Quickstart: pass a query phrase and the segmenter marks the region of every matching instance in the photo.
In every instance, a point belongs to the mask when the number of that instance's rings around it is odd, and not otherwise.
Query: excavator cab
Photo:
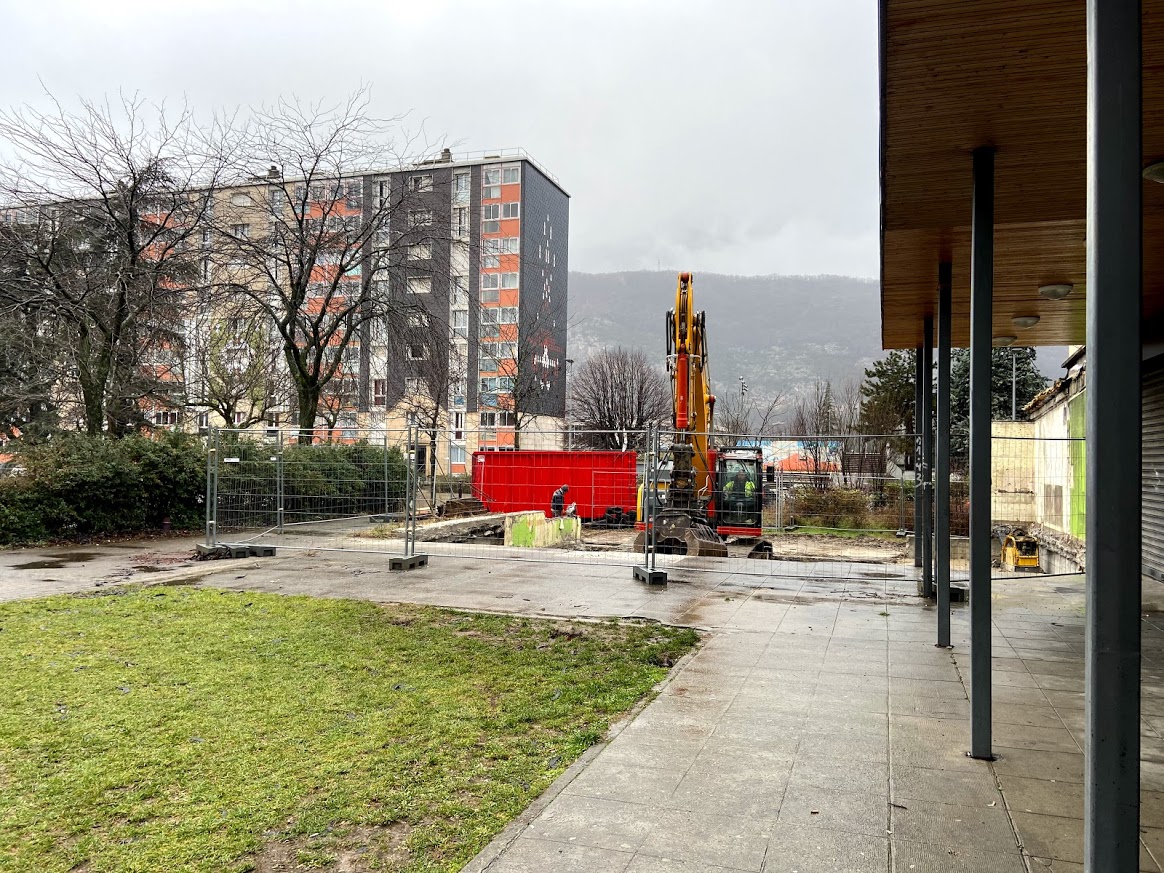
[[[762,462],[759,452],[728,451],[720,454],[717,460],[717,475],[715,525],[718,533],[723,536],[757,537],[761,535],[762,527],[763,495]]]

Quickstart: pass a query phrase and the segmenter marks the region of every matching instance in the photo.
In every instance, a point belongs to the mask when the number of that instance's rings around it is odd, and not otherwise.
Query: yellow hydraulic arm
[[[712,472],[709,468],[708,443],[712,425],[715,399],[710,390],[706,337],[705,313],[694,311],[693,278],[690,273],[680,273],[678,279],[675,308],[667,313],[667,360],[673,388],[673,425],[676,432],[674,442],[676,446],[690,447],[690,482],[684,482],[685,473],[681,459],[676,455],[675,476],[672,485],[672,497],[682,501],[684,486],[690,489],[692,500],[698,494],[709,494]]]

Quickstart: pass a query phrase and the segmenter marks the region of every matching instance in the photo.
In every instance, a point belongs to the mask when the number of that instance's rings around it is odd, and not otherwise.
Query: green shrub
[[[127,533],[159,529],[167,517],[175,528],[198,527],[204,517],[205,457],[199,440],[189,435],[168,433],[152,438],[133,436],[117,441],[77,434],[63,434],[47,442],[19,447],[18,465],[24,473],[0,482],[0,544],[14,544],[47,539]]]
[[[868,527],[870,506],[869,497],[863,490],[831,488],[821,490],[811,486],[798,486],[792,490],[790,505],[790,520],[793,525],[842,529],[863,529]]]

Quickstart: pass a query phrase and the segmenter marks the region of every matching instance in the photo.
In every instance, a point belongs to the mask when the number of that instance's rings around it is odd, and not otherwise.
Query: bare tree
[[[778,390],[766,395],[762,398],[731,392],[717,401],[714,426],[717,434],[743,436],[761,436],[773,434],[779,426],[779,414],[784,398],[784,392]]]
[[[837,425],[837,412],[833,386],[829,380],[815,382],[811,389],[798,395],[795,401],[789,428],[791,434],[800,437],[800,443],[807,455],[806,461],[818,487],[823,489],[827,485],[831,459],[834,447],[831,437]]]
[[[146,424],[146,405],[174,406],[180,387],[174,375],[184,339],[180,328],[186,295],[199,281],[195,240],[227,168],[233,145],[228,126],[199,127],[187,107],[173,113],[132,96],[113,104],[83,103],[76,113],[56,102],[47,114],[27,107],[0,112],[0,137],[7,142],[14,158],[0,170],[0,196],[8,210],[5,259],[22,265],[0,286],[0,313],[35,312],[49,324],[56,342],[52,352],[61,380],[76,388],[76,416],[90,434],[122,435]]]
[[[624,451],[641,447],[643,431],[649,426],[665,424],[671,417],[670,389],[665,374],[655,367],[642,350],[618,347],[602,350],[579,364],[572,374],[569,389],[569,413],[571,421],[583,430],[578,438],[580,443],[589,447]]]
[[[248,161],[260,159],[272,165],[264,176],[251,177],[251,187],[218,199],[213,220],[219,272],[266,314],[278,339],[294,392],[301,442],[311,441],[316,420],[323,413],[333,417],[358,373],[358,361],[352,351],[373,327],[394,337],[402,334],[411,297],[432,292],[432,267],[408,261],[408,248],[448,237],[431,202],[432,176],[392,177],[386,171],[405,167],[403,156],[417,144],[400,130],[399,119],[378,120],[368,115],[368,89],[360,89],[338,106],[309,105],[292,99],[253,112],[242,152]],[[239,174],[250,170],[249,163],[235,165]],[[334,379],[346,390],[327,390]],[[332,398],[321,410],[321,399]]]
[[[227,425],[245,429],[262,422],[275,410],[281,408],[289,389],[284,361],[267,320],[256,312],[252,301],[245,295],[235,293],[194,306],[188,321],[186,343],[181,365],[186,407],[191,409],[214,411]]]
[[[498,349],[498,390],[496,406],[514,427],[515,448],[521,448],[521,434],[542,416],[559,417],[565,413],[566,397],[563,389],[565,373],[565,338],[567,331],[567,315],[562,298],[532,299],[532,291],[531,296],[520,308],[520,325],[501,323],[497,325]],[[488,319],[491,313],[504,310],[480,309],[481,319]]]
[[[437,453],[440,432],[448,428],[450,398],[456,387],[463,384],[467,373],[467,361],[450,331],[446,342],[441,341],[449,326],[432,324],[433,319],[426,318],[423,323],[416,323],[417,335],[413,342],[422,353],[422,357],[411,361],[410,370],[413,374],[402,402],[405,411],[426,436],[428,444],[426,464],[430,488],[430,500],[435,506],[438,463]]]

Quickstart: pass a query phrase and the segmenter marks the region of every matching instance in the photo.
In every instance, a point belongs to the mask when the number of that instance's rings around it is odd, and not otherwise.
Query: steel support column
[[[922,554],[923,571],[922,576],[923,596],[931,600],[934,595],[933,562],[933,486],[933,318],[931,314],[924,317],[921,377],[922,420],[922,485],[921,489],[922,507],[922,527],[924,535]]]
[[[1084,836],[1084,867],[1087,873],[1137,869],[1139,850],[1141,519],[1141,444],[1140,329],[1142,273],[1141,84],[1141,3],[1137,0],[1087,0],[1088,97],[1087,220],[1087,286],[1086,315],[1088,400],[1086,414],[1086,539],[1087,561]]]
[[[941,263],[939,267],[939,303],[937,337],[936,447],[934,468],[935,486],[935,534],[934,539],[937,607],[937,645],[945,648],[951,646],[950,615],[950,370],[952,320],[951,313],[951,263]]]
[[[970,381],[970,530],[971,718],[971,756],[980,759],[992,759],[991,594],[991,522],[990,518],[992,307],[994,256],[994,148],[981,147],[974,150],[971,256]]]
[[[915,567],[923,567],[922,499],[920,494],[922,457],[923,457],[921,438],[922,427],[921,423],[922,405],[922,384],[923,380],[922,367],[923,349],[920,345],[915,351],[915,400],[913,421],[914,425],[914,460],[913,464],[914,478],[914,555]]]

